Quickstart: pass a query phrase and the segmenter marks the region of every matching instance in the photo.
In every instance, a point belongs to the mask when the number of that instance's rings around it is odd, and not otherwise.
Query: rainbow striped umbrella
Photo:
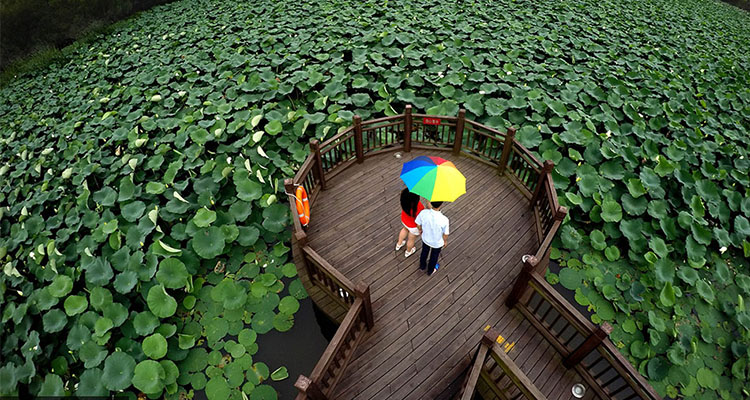
[[[400,177],[411,192],[419,195],[431,201],[454,201],[460,196],[466,192],[466,178],[461,174],[453,163],[439,157],[425,156],[420,156],[403,164]]]

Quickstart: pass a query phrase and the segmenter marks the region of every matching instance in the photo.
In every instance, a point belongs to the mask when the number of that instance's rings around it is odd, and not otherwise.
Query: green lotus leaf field
[[[713,0],[407,1],[251,1],[181,0],[140,13],[91,43],[65,48],[66,60],[13,80],[0,91],[0,395],[102,395],[122,391],[131,397],[179,399],[203,390],[208,399],[276,399],[269,381],[288,379],[287,369],[255,358],[258,335],[290,329],[305,292],[289,259],[289,212],[282,186],[306,157],[310,138],[328,139],[359,115],[364,119],[403,112],[406,103],[427,114],[452,115],[466,108],[467,117],[497,128],[517,127],[519,141],[555,166],[553,174],[560,201],[571,210],[550,255],[562,268],[546,278],[574,292],[576,301],[592,311],[592,322],[613,324],[612,341],[662,395],[694,399],[738,399],[750,396],[750,188],[750,18],[746,12]]]

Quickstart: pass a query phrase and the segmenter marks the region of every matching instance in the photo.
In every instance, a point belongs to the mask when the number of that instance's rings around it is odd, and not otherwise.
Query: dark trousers
[[[427,269],[427,273],[431,274],[434,272],[438,259],[440,253],[443,248],[433,248],[423,243],[420,258],[420,269]],[[429,257],[429,263],[427,262]]]

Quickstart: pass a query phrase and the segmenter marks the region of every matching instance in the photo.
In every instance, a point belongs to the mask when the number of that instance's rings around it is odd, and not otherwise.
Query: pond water
[[[299,375],[310,375],[317,362],[337,330],[338,325],[334,323],[321,311],[315,305],[309,297],[299,301],[300,307],[294,316],[295,320],[293,326],[289,331],[281,332],[274,329],[257,337],[258,351],[253,357],[254,362],[264,362],[271,372],[282,366],[287,368],[289,377],[280,381],[269,380],[262,382],[271,386],[277,391],[279,400],[294,399],[298,392],[294,385]],[[208,400],[204,390],[195,391],[194,400]]]
[[[298,394],[294,384],[300,374],[309,375],[335,333],[337,325],[331,322],[314,304],[310,297],[300,300],[300,308],[295,315],[294,327],[286,332],[280,332],[273,330],[257,337],[259,351],[252,357],[258,361],[262,361],[268,365],[271,371],[281,366],[287,366],[289,376],[286,380],[274,381],[270,380],[266,383],[274,387],[279,395],[279,399],[293,399]]]

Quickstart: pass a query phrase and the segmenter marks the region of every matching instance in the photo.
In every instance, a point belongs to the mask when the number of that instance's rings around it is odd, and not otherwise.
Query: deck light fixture
[[[584,397],[586,389],[583,384],[578,383],[573,385],[571,390],[574,397],[579,399]]]

